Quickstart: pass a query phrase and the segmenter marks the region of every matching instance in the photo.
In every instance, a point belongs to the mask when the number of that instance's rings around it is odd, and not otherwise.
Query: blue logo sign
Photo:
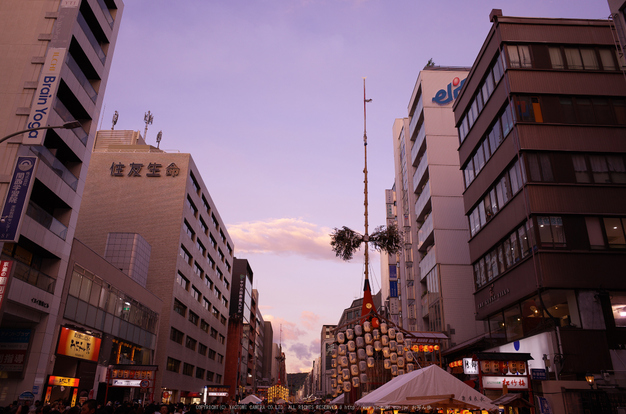
[[[390,289],[389,296],[392,298],[397,298],[398,296],[398,289],[397,280],[391,280],[390,283]]]
[[[27,199],[32,187],[37,157],[29,156],[22,156],[18,158],[5,202],[0,215],[0,241],[17,241],[21,219],[27,205]]]
[[[448,84],[446,89],[440,89],[432,99],[432,101],[440,105],[445,105],[451,102],[456,99],[466,79],[461,80],[457,77],[455,77],[452,82]]]

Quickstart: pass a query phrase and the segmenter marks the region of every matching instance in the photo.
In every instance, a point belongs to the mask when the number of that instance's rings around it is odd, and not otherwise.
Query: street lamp
[[[590,385],[591,389],[593,389],[593,386],[595,382],[595,378],[593,374],[587,374],[585,377],[586,380],[589,385]]]
[[[72,129],[76,128],[81,127],[81,123],[78,121],[70,121],[72,122],[67,122],[62,125],[58,126],[45,126],[34,128],[27,129],[16,132],[8,135],[0,139],[0,143],[1,143],[12,137],[28,132],[37,130],[48,129]]]

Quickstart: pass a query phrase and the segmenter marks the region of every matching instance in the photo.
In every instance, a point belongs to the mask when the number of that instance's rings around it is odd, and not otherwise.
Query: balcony
[[[425,251],[428,246],[432,245],[434,240],[433,223],[433,214],[429,214],[418,231],[418,251]]]
[[[428,273],[436,264],[436,259],[435,248],[432,248],[421,260],[419,266],[420,270],[420,274],[424,276],[425,277]]]
[[[53,294],[54,292],[56,280],[49,276],[21,262],[13,260],[13,277],[47,292]],[[4,255],[2,259],[8,259]]]
[[[83,15],[79,11],[78,15],[77,20],[81,28],[102,64],[106,61],[106,56],[97,39],[93,33]]]
[[[62,120],[66,122],[71,122],[76,120],[77,118],[72,115],[72,114],[65,106],[57,96],[54,102],[54,109]],[[88,138],[88,134],[81,128],[72,129],[73,133],[85,147],[87,144]]]
[[[105,3],[104,0],[97,0],[97,2],[104,15],[105,18],[110,27],[112,28],[114,24],[114,19],[108,7]]]
[[[70,186],[75,192],[78,184],[78,178],[73,175],[45,146],[32,146],[31,151],[35,153],[43,163],[44,163],[54,171],[58,176],[62,178],[64,182]]]
[[[428,159],[426,151],[421,159],[413,176],[413,190],[416,195],[421,187],[421,185],[424,180],[424,176],[426,171],[428,167]]]
[[[410,122],[409,128],[411,140],[413,141],[415,136],[416,128],[422,125],[420,120],[423,120],[423,102],[421,97],[420,97]]]
[[[36,204],[31,201],[28,206],[26,213],[28,216],[44,227],[63,240],[65,240],[67,235],[68,228],[50,214],[44,210]]]
[[[421,151],[420,150],[424,142],[425,136],[425,129],[424,125],[422,125],[413,144],[413,146],[411,150],[411,154],[412,158],[411,159],[414,166],[419,162],[419,158],[418,155],[419,155]]]
[[[67,65],[78,81],[83,87],[83,88],[91,100],[95,103],[98,95],[88,79],[85,75],[82,70],[78,64],[74,59],[68,52],[66,60]]]
[[[417,200],[415,206],[415,211],[417,220],[419,221],[423,220],[426,213],[428,212],[427,207],[430,207],[431,196],[430,189],[429,180],[423,187],[420,192]]]

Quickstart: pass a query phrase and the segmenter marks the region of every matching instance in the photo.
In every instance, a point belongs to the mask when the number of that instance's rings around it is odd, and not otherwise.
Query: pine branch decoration
[[[331,246],[337,257],[341,258],[345,261],[351,260],[355,251],[358,249],[363,241],[363,236],[357,233],[351,229],[345,226],[344,225],[341,229],[335,228],[333,233],[330,234],[331,238]]]
[[[377,251],[383,251],[390,255],[398,253],[401,248],[401,237],[395,225],[392,225],[386,228],[384,226],[380,226],[375,229],[375,232],[370,235],[369,240]]]

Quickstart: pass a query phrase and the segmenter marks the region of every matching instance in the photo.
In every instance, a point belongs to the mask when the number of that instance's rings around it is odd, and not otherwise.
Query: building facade
[[[8,283],[2,286],[0,335],[5,339],[15,327],[29,333],[20,339],[28,352],[6,355],[6,361],[18,359],[20,362],[0,365],[0,385],[4,391],[0,395],[0,405],[6,405],[27,389],[39,399],[52,368],[52,362],[60,333],[55,321],[60,308],[74,234],[93,143],[123,10],[122,0],[33,1],[7,0],[0,3],[0,49],[2,53],[0,68],[6,79],[0,86],[0,138],[21,130],[44,126],[57,126],[76,120],[82,125],[73,129],[55,129],[32,131],[9,139],[0,145],[0,198],[3,202],[0,214],[0,244],[2,248],[3,277],[8,277]]]
[[[595,376],[596,385],[611,387],[624,386],[623,366],[626,338],[626,284],[622,276],[626,260],[626,140],[626,82],[620,67],[609,20],[519,18],[503,16],[501,10],[493,10],[490,17],[493,25],[455,103],[454,112],[460,140],[459,155],[465,183],[463,201],[470,228],[470,258],[473,268],[475,310],[478,319],[488,323],[487,351],[528,353],[532,358],[528,363],[530,370],[547,370],[547,380],[536,383],[555,413],[568,412],[575,406],[594,411],[606,406],[621,395],[591,394],[585,376]],[[487,396],[497,396],[502,390],[487,390]],[[531,399],[529,387],[521,390]]]
[[[155,384],[155,401],[198,403],[204,398],[204,387],[214,388],[223,385],[233,262],[233,244],[215,205],[190,154],[168,153],[145,144],[140,135],[132,131],[99,131],[92,156],[80,215],[76,232],[78,238],[95,251],[112,259],[117,256],[116,247],[131,242],[118,239],[118,233],[131,233],[140,235],[151,247],[146,287],[163,301],[159,326],[155,364],[160,367]],[[116,259],[119,267],[131,266],[132,261],[123,256]]]
[[[335,333],[334,331],[337,325],[322,325],[320,340],[321,347],[320,352],[321,358],[320,356],[319,369],[320,372],[319,377],[319,390],[322,397],[333,393],[331,386],[331,371],[332,367],[331,363],[332,357],[332,352],[335,345]]]
[[[397,270],[395,287],[390,273],[390,296],[398,298],[399,306],[390,307],[391,315],[398,308],[403,328],[412,331],[428,331],[445,332],[450,339],[449,347],[483,333],[482,323],[477,323],[474,318],[472,274],[467,243],[469,233],[463,210],[463,178],[459,168],[457,149],[458,142],[452,110],[452,105],[462,87],[468,72],[467,68],[427,67],[419,73],[408,107],[408,117],[395,120],[393,127],[393,136],[395,171],[395,192],[387,190],[386,199],[388,215],[387,220],[392,220],[394,200],[397,225],[404,237],[404,247],[397,259]]]

